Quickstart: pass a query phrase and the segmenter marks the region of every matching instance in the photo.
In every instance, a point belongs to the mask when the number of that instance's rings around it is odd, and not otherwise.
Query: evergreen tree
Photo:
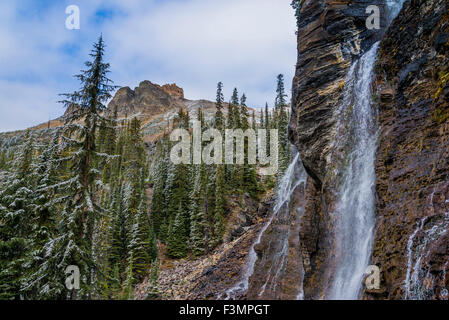
[[[194,185],[191,193],[190,210],[190,223],[191,221],[190,236],[191,250],[195,256],[199,256],[204,254],[206,249],[205,236],[205,231],[207,222],[204,210],[204,184],[203,186],[204,165],[198,165],[195,167],[194,178]]]
[[[7,159],[6,150],[1,150],[0,153],[0,170],[5,170],[6,168]]]
[[[133,262],[134,260],[132,254],[130,258],[130,262],[128,265],[126,272],[126,279],[123,286],[124,287],[121,298],[125,300],[134,300],[134,282],[135,284],[134,275]]]
[[[216,105],[217,111],[215,115],[215,128],[221,131],[224,129],[224,117],[222,109],[223,109],[223,105],[224,99],[222,89],[223,91],[223,86],[222,82],[219,82],[217,86],[217,92]]]
[[[215,193],[215,197],[214,220],[213,218],[214,224],[214,228],[213,241],[212,246],[214,247],[222,242],[225,229],[225,220],[224,220],[226,200],[225,201],[224,174],[224,169],[222,165],[218,165],[216,173]]]
[[[151,179],[153,183],[153,192],[151,206],[151,220],[153,228],[157,238],[162,234],[161,229],[162,224],[165,218],[165,196],[164,187],[166,182],[167,168],[166,155],[165,153],[164,142],[165,139],[157,142],[156,146],[156,150],[154,156],[150,169],[150,173]]]
[[[186,256],[188,251],[186,231],[185,230],[185,212],[184,214],[182,203],[180,202],[178,207],[178,211],[174,220],[171,226],[169,233],[168,245],[167,247],[168,255],[173,258],[182,258]]]
[[[276,92],[277,94],[275,104],[276,109],[285,107],[287,104],[286,99],[287,95],[285,93],[284,80],[284,76],[281,74],[280,73],[277,77],[277,87]]]
[[[46,254],[46,262],[37,274],[41,277],[48,279],[46,293],[55,298],[69,297],[70,299],[90,298],[94,284],[95,274],[98,270],[98,266],[92,255],[94,230],[100,215],[106,211],[99,206],[96,195],[99,188],[103,186],[100,176],[100,171],[95,167],[106,155],[99,152],[96,144],[98,127],[103,118],[100,113],[107,107],[103,104],[111,98],[111,92],[117,87],[110,85],[111,81],[107,76],[109,69],[109,65],[103,61],[104,51],[104,43],[101,36],[90,54],[93,60],[85,63],[87,69],[76,76],[82,85],[81,89],[71,94],[63,94],[66,98],[63,102],[65,106],[73,111],[68,116],[65,131],[70,137],[63,136],[63,142],[70,155],[65,158],[71,165],[69,178],[58,185],[65,195],[64,205],[60,217],[58,237],[49,241],[45,246]],[[64,285],[64,269],[71,264],[79,267],[81,275],[79,292],[74,291],[68,292]],[[77,134],[77,139],[72,137],[73,132]],[[78,122],[83,119],[83,123]]]
[[[160,260],[156,259],[152,262],[151,267],[150,274],[147,287],[147,300],[155,299],[159,297],[160,296],[159,283],[158,285],[159,275],[159,261]]]
[[[31,233],[33,229],[34,209],[33,204],[33,186],[30,176],[32,172],[32,164],[34,152],[34,139],[30,132],[26,132],[25,142],[20,151],[15,166],[17,172],[9,176],[1,186],[0,191],[0,299],[19,299],[24,266],[27,261],[27,255],[29,251]]]
[[[239,96],[237,88],[234,88],[233,93],[231,99],[231,104],[235,105],[233,106],[238,106],[239,104]]]
[[[247,107],[246,103],[247,99],[246,95],[245,94],[244,92],[243,94],[240,101],[240,105],[243,107]]]
[[[25,298],[36,299],[45,298],[45,293],[40,290],[45,284],[40,281],[35,279],[35,273],[39,271],[40,266],[45,263],[45,255],[44,246],[48,242],[56,235],[56,218],[58,206],[60,199],[55,189],[48,188],[58,183],[58,176],[57,172],[59,152],[59,131],[56,131],[51,140],[44,148],[42,152],[37,158],[36,162],[32,167],[31,179],[33,180],[34,189],[32,202],[33,204],[33,211],[32,219],[33,227],[29,247],[30,251],[27,257],[27,270],[24,272],[25,276],[22,283],[21,293]]]

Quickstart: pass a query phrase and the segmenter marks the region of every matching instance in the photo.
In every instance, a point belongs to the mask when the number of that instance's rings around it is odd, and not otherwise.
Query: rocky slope
[[[380,47],[376,72],[375,91],[379,106],[379,120],[381,128],[376,166],[378,204],[377,208],[378,224],[372,261],[382,269],[381,291],[371,293],[368,298],[448,299],[449,282],[449,116],[449,0],[428,0],[423,1],[407,1],[402,11],[388,31]]]
[[[165,249],[163,245],[160,246],[161,258],[159,281],[160,299],[179,300],[200,300],[204,299],[211,300],[229,298],[226,292],[239,282],[246,267],[248,254],[259,233],[269,217],[269,213],[272,206],[272,193],[267,192],[259,203],[253,200],[247,194],[243,199],[233,198],[229,199],[230,210],[224,238],[224,243],[211,253],[199,258],[191,257],[180,260],[171,260],[164,255]],[[136,288],[136,299],[145,299],[148,278],[145,281]],[[245,299],[245,295],[231,297],[235,299]],[[243,211],[240,205],[241,201],[245,203]]]

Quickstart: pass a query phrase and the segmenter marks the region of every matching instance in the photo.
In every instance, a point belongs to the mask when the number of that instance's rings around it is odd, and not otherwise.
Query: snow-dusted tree
[[[216,105],[217,111],[215,115],[215,128],[221,131],[224,129],[225,119],[224,121],[223,108],[224,99],[223,92],[223,84],[224,83],[220,82],[217,85]],[[199,114],[201,112],[200,108],[199,110]]]
[[[224,220],[226,200],[225,201],[224,173],[224,169],[223,165],[217,165],[215,179],[215,193],[214,214],[213,218],[214,228],[213,234],[212,245],[214,247],[221,243],[223,238],[225,225],[225,220]]]
[[[207,222],[204,210],[204,164],[200,165],[196,165],[194,169],[194,183],[193,188],[191,193],[190,208],[190,242],[192,251],[195,256],[199,256],[204,254],[206,249],[205,230]]]
[[[180,202],[178,207],[178,211],[170,229],[169,233],[169,237],[167,247],[168,255],[173,258],[184,258],[187,254],[188,248],[187,237],[185,227],[185,213],[183,209],[182,203]]]
[[[58,183],[58,168],[60,152],[59,147],[60,133],[57,129],[52,135],[52,139],[46,144],[34,163],[33,162],[31,177],[33,181],[34,188],[33,197],[33,219],[32,217],[33,228],[30,240],[29,252],[27,256],[27,266],[22,283],[21,294],[26,298],[35,299],[46,298],[45,289],[42,293],[45,284],[36,273],[45,262],[45,252],[44,245],[56,235],[57,227],[56,223],[58,206],[61,199],[57,193],[57,189],[51,187]]]
[[[74,299],[91,297],[95,274],[98,269],[92,251],[94,229],[100,217],[105,211],[99,204],[97,200],[98,189],[102,187],[101,174],[95,165],[99,163],[101,158],[109,158],[107,154],[98,152],[96,144],[98,127],[103,118],[100,114],[106,107],[104,103],[111,98],[111,92],[117,88],[111,85],[112,81],[107,77],[110,65],[103,60],[105,46],[101,36],[90,54],[93,60],[85,63],[87,70],[83,70],[76,78],[81,82],[81,89],[71,94],[62,94],[66,99],[61,102],[70,110],[62,139],[65,149],[69,151],[65,159],[70,164],[69,177],[57,186],[65,196],[60,217],[58,236],[47,243],[45,247],[46,252],[45,261],[39,273],[44,278],[48,279],[46,292],[53,298],[67,298]],[[69,292],[64,285],[65,271],[68,265],[78,265],[81,274],[79,291],[73,290]]]
[[[159,276],[159,259],[156,258],[152,263],[149,277],[147,287],[147,291],[146,298],[147,300],[151,300],[155,299],[159,297],[161,293],[159,287],[159,282],[158,284]]]
[[[151,221],[156,237],[161,239],[164,234],[160,231],[165,219],[166,219],[165,212],[165,194],[164,189],[166,181],[167,169],[167,159],[166,146],[167,142],[165,137],[164,139],[159,140],[156,146],[156,150],[153,159],[151,163],[150,172],[150,178],[153,184],[153,190],[151,206]]]
[[[23,270],[28,267],[26,257],[29,250],[31,233],[33,229],[33,215],[34,211],[33,200],[33,185],[31,177],[33,156],[35,151],[34,143],[34,139],[31,133],[27,132],[25,135],[25,142],[20,148],[14,164],[15,172],[7,176],[7,177],[0,187],[0,299],[16,299],[20,298],[20,290],[23,274]]]
[[[126,153],[125,167],[126,169],[124,176],[127,187],[127,196],[125,201],[126,207],[126,215],[129,220],[128,224],[131,226],[130,235],[131,240],[128,246],[128,250],[133,258],[134,275],[137,281],[142,279],[150,263],[149,256],[149,221],[147,212],[145,184],[145,154],[144,143],[140,131],[140,122],[137,118],[133,118],[129,126],[127,143],[125,147]]]

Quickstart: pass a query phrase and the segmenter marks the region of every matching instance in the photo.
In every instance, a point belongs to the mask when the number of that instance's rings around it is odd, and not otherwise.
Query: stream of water
[[[303,183],[305,185],[307,179],[307,175],[303,167],[298,151],[296,150],[292,161],[281,179],[277,188],[277,193],[275,205],[267,222],[263,227],[254,243],[251,247],[245,268],[245,271],[240,281],[226,292],[225,298],[226,300],[238,298],[247,292],[249,280],[253,273],[257,257],[254,247],[259,244],[264,233],[282,210],[288,210],[290,201],[292,194],[299,185]],[[270,268],[270,272],[274,277],[278,276],[280,271],[284,264],[287,252],[282,251],[274,257]],[[288,245],[288,235],[283,235],[284,247]],[[267,275],[267,281],[262,289],[265,290],[270,275]],[[272,281],[274,284],[276,281]]]
[[[328,295],[328,299],[358,299],[360,294],[362,279],[365,271],[369,264],[373,239],[373,233],[375,222],[375,195],[374,191],[375,181],[374,165],[377,141],[377,117],[371,103],[371,86],[378,42],[358,60],[353,63],[346,79],[342,107],[348,118],[344,121],[349,124],[350,138],[347,142],[349,146],[340,188],[338,194],[334,218],[336,222],[335,232],[336,271]]]

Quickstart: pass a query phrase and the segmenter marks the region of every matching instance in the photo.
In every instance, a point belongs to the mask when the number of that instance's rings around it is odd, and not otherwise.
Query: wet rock
[[[442,299],[448,286],[449,237],[444,229],[449,230],[449,219],[446,226],[445,214],[449,211],[449,108],[441,78],[448,72],[449,57],[446,53],[447,36],[449,29],[449,1],[445,0],[405,1],[404,7],[387,32],[380,46],[376,70],[375,93],[378,98],[380,133],[376,164],[377,214],[378,218],[372,262],[382,269],[381,291],[374,293],[366,292],[365,299]],[[442,229],[441,234],[431,231],[437,227]]]
[[[304,1],[299,18],[298,41],[298,59],[296,67],[296,74],[293,80],[292,113],[289,131],[290,138],[300,151],[302,161],[311,181],[306,185],[305,206],[299,233],[299,253],[304,271],[304,299],[318,299],[323,298],[333,270],[331,263],[333,252],[332,227],[335,222],[330,214],[335,206],[335,191],[338,177],[337,172],[337,163],[341,163],[346,151],[335,146],[342,137],[338,108],[340,104],[347,74],[352,62],[359,57],[381,39],[385,30],[388,13],[384,11],[385,1],[316,1]],[[377,5],[381,10],[381,30],[368,30],[365,25],[368,15],[365,11],[368,5]],[[392,89],[385,87],[383,99],[392,100]],[[297,253],[292,251],[288,258],[290,261]]]

